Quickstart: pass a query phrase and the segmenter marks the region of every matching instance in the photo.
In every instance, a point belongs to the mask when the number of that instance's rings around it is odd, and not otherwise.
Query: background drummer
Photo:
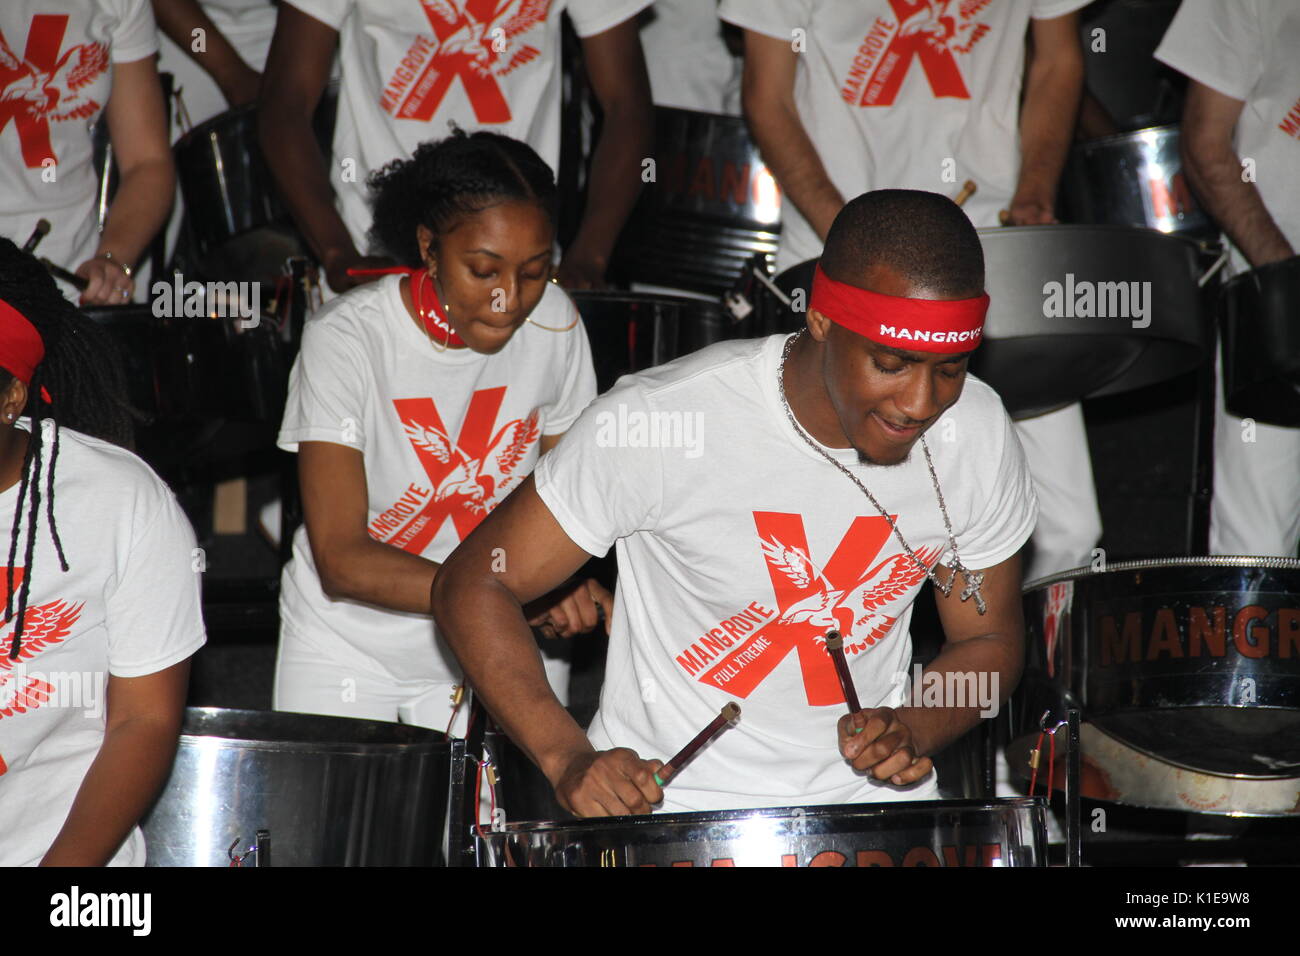
[[[1293,4],[1213,3],[1206,0],[1184,0],[1157,50],[1155,56],[1190,78],[1182,122],[1184,168],[1196,196],[1230,239],[1233,271],[1256,268],[1292,257],[1300,240],[1300,194],[1295,177],[1300,160],[1300,8]],[[1221,373],[1218,379],[1210,553],[1295,557],[1300,546],[1300,429],[1256,423],[1247,431],[1241,419],[1225,411]]]
[[[582,41],[585,66],[605,118],[592,158],[589,197],[584,218],[561,263],[560,276],[565,285],[582,288],[601,284],[613,244],[642,186],[642,160],[650,154],[652,122],[648,83],[634,16],[651,0],[556,0],[550,3],[449,0],[437,4],[395,3],[390,0],[297,0],[282,3],[267,68],[260,120],[263,152],[296,222],[326,272],[330,288],[338,292],[365,280],[346,271],[363,263],[370,220],[364,186],[368,174],[390,160],[408,155],[417,143],[446,135],[449,120],[466,130],[488,129],[529,142],[554,170],[559,167],[561,16],[567,10]],[[341,90],[332,161],[326,169],[311,131],[310,117],[325,85],[336,45],[340,46]]]
[[[839,3],[828,0],[722,0],[721,17],[745,30],[744,106],[751,130],[786,199],[776,264],[778,272],[819,255],[828,228],[847,196],[884,187],[927,189],[954,195],[968,178],[979,188],[963,207],[977,227],[998,226],[1000,209],[1008,212],[1012,226],[1051,223],[1058,179],[1071,141],[1084,74],[1076,13],[1088,0],[1005,0],[987,5],[881,0]],[[1102,531],[1081,405],[1077,404],[1016,423],[1043,507],[1026,570],[1030,579],[1087,563]]]
[[[961,343],[977,342],[985,308],[982,248],[969,220],[951,200],[933,193],[889,189],[864,195],[843,208],[831,228],[822,261],[829,280],[814,289],[804,333],[721,343],[651,371],[629,376],[592,403],[533,475],[446,560],[435,581],[433,607],[439,626],[492,715],[544,771],[565,807],[583,816],[680,810],[914,799],[938,796],[929,756],[976,724],[977,708],[896,708],[912,655],[908,621],[928,567],[957,588],[937,602],[948,641],[931,670],[994,674],[1003,699],[1018,680],[1023,652],[1019,550],[1032,531],[1037,507],[1023,453],[1001,402],[989,387],[965,374],[972,345],[948,343],[933,352],[898,346],[879,326],[960,330]],[[616,543],[620,570],[605,683],[589,738],[559,705],[548,686],[521,607]],[[659,764],[736,698],[744,701],[740,724],[698,754],[665,789],[651,777]],[[843,632],[860,699],[859,734],[850,734],[842,692],[821,639],[830,626]],[[701,442],[647,441],[644,428],[665,415],[698,423]],[[984,572],[980,598],[970,597],[978,579],[936,567],[944,556]],[[933,428],[962,438],[916,447]]]
[[[135,291],[134,270],[168,213],[176,177],[166,134],[164,107],[154,59],[158,48],[154,20],[147,0],[131,0],[110,4],[88,0],[9,0],[0,6],[0,233],[22,245],[43,217],[53,227],[36,252],[88,281],[84,293],[63,282],[65,294],[86,304],[117,305],[130,301]],[[120,182],[100,233],[95,208],[99,182],[94,163],[91,126],[106,120]]]

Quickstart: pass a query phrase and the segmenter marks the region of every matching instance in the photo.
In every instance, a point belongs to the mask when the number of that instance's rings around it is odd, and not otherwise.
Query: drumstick
[[[843,649],[843,639],[837,631],[831,629],[826,636],[826,647],[831,657],[851,716],[861,710],[853,681]]]
[[[1003,209],[998,212],[999,225],[1006,226],[1011,224],[1011,216],[1007,209]]]
[[[89,284],[87,280],[59,266],[47,259],[43,257],[39,260],[52,275],[71,284],[79,290],[84,291]]]
[[[727,724],[736,720],[740,714],[740,708],[735,702],[729,702],[723,707],[718,715],[678,753],[660,768],[653,778],[661,786],[665,786],[681,767],[720,730]]]
[[[30,254],[34,251],[36,247],[44,237],[51,230],[51,223],[46,219],[42,218],[37,223],[32,233],[22,248],[22,252]]]
[[[964,183],[960,191],[954,201],[956,205],[961,206],[977,191],[976,183],[972,180],[967,179]]]

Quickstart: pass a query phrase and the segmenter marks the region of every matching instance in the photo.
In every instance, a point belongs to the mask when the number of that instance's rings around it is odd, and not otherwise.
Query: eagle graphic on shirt
[[[9,657],[15,628],[5,628],[0,646],[0,720],[26,713],[48,703],[55,688],[41,676],[25,674],[25,665],[51,646],[65,640],[80,617],[84,604],[70,604],[62,599],[25,609],[21,649],[16,658]],[[8,769],[0,752],[0,776]],[[16,587],[22,569],[15,569]]]
[[[479,123],[503,123],[512,120],[511,110],[497,80],[540,56],[542,51],[524,38],[546,20],[551,0],[418,0],[433,34],[418,34],[388,79],[380,100],[381,107],[398,118],[430,121],[453,84],[459,79]]]
[[[109,67],[109,46],[103,43],[76,44],[60,51],[69,19],[66,15],[35,15],[32,20],[25,46],[21,55],[10,44],[9,40],[0,32],[0,132],[13,120],[20,137],[25,164],[29,168],[40,168],[45,160],[57,161],[50,143],[48,123],[87,119],[96,115],[103,105],[90,94],[90,88]]]
[[[776,622],[784,624],[809,624],[818,630],[814,640],[824,645],[824,632],[833,628],[842,636],[846,653],[865,653],[892,628],[895,617],[884,611],[896,600],[906,595],[925,578],[927,572],[908,555],[895,553],[869,569],[849,588],[835,588],[822,571],[801,548],[786,545],[775,539],[760,539],[760,546],[769,565],[788,579],[798,589],[817,588],[812,593],[784,609]],[[929,566],[938,556],[941,549],[921,549],[917,556]]]
[[[876,17],[860,44],[841,85],[840,94],[845,101],[856,106],[891,106],[914,63],[919,63],[934,97],[972,98],[954,55],[968,54],[993,28],[976,18],[992,0],[887,0],[895,19]]]
[[[489,512],[522,477],[516,470],[540,434],[537,411],[525,418],[511,421],[497,431],[485,453],[477,457],[465,453],[436,425],[405,421],[402,426],[413,445],[429,454],[440,464],[452,466],[434,489],[433,502],[439,502],[459,497],[467,509],[480,516]]]

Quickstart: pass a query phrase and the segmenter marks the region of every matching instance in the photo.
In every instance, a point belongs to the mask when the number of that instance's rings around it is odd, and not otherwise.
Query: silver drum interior
[[[1045,804],[1039,797],[982,801],[929,801],[720,811],[513,824],[479,836],[476,846],[479,866],[575,867],[591,866],[1045,866],[1046,837]]]

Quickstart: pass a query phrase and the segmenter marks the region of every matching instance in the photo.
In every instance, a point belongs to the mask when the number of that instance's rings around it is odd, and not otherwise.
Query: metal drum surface
[[[645,186],[643,196],[625,232],[618,254],[621,266],[638,281],[720,295],[730,287],[747,259],[756,253],[774,256],[780,227],[781,195],[774,179],[763,162],[742,118],[664,107],[656,107],[655,178]]]
[[[662,364],[733,335],[733,323],[725,316],[719,304],[685,297],[602,291],[571,291],[570,296],[581,314],[591,344],[598,388],[602,392],[611,387],[620,376]]]
[[[1045,866],[1045,804],[1039,799],[1023,798],[985,801],[936,801],[720,811],[513,824],[478,837],[477,849],[480,866],[983,866]]]
[[[1192,241],[1146,229],[1109,226],[1036,226],[978,229],[985,256],[986,288],[991,300],[983,340],[971,361],[971,371],[996,389],[1013,418],[1030,417],[1089,397],[1119,393],[1173,378],[1200,365],[1207,357],[1212,332],[1197,288],[1199,246]],[[777,277],[776,284],[789,294],[798,287],[810,291],[815,260],[793,267]],[[802,319],[787,313],[785,327]]]
[[[197,414],[201,404],[200,335],[194,319],[155,316],[148,304],[84,308],[84,314],[107,332],[117,345],[125,368],[129,400],[134,408],[154,421],[172,422],[190,420]]]
[[[1071,222],[1139,226],[1194,238],[1215,239],[1219,231],[1196,202],[1182,174],[1179,127],[1169,124],[1101,138],[1077,144],[1072,150],[1062,178],[1061,192],[1064,211]]]
[[[1224,285],[1220,302],[1225,403],[1228,410],[1241,417],[1289,427],[1300,427],[1300,255],[1238,275]]]
[[[292,225],[265,161],[258,141],[256,104],[230,109],[189,130],[173,147],[178,179],[188,215],[189,228],[196,244],[201,277],[256,282],[273,285],[286,257],[306,255],[306,248]],[[323,95],[313,121],[317,140],[328,157],[337,105],[337,90],[332,87]]]
[[[315,715],[189,707],[186,712],[177,756],[163,794],[142,822],[149,866],[229,866],[227,852],[233,843],[239,853],[252,844],[257,830],[270,830],[272,866],[440,865],[449,780],[449,750],[444,734],[416,726]]]
[[[1300,775],[1300,561],[1278,557],[1170,558],[1110,565],[1105,571],[1077,570],[1028,584],[1024,595],[1027,645],[1026,671],[1017,694],[1015,737],[1036,734],[1039,715],[1049,707],[1060,718],[1065,706],[1081,706],[1084,719],[1120,742],[1170,765],[1199,773],[1248,778],[1285,778]]]

